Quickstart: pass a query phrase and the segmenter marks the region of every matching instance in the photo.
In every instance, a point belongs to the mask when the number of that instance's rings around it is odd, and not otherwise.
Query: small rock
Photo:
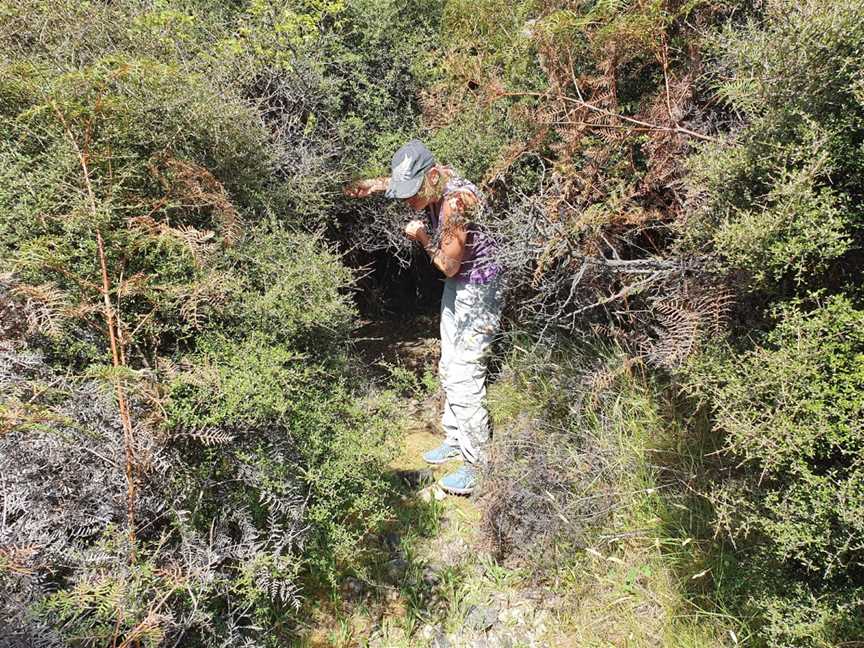
[[[383,539],[383,543],[387,550],[391,552],[395,552],[400,549],[401,541],[401,537],[397,532],[391,531],[384,534]]]
[[[363,596],[366,589],[364,584],[357,579],[350,577],[344,581],[343,587],[344,595],[347,601],[352,602],[359,601]]]
[[[466,627],[477,632],[484,632],[489,630],[498,622],[499,614],[499,609],[482,606],[471,606],[466,614],[465,623]]]
[[[422,581],[429,587],[435,587],[440,581],[440,569],[430,565],[425,567],[422,572]]]
[[[403,579],[409,567],[409,563],[405,560],[401,558],[395,558],[395,559],[388,561],[385,566],[385,572],[388,579],[392,582],[397,582]]]
[[[422,501],[428,503],[433,500],[440,501],[446,498],[446,493],[436,485],[432,485],[425,488],[419,492],[419,496]]]
[[[499,648],[514,648],[515,644],[514,640],[511,636],[507,634],[503,634],[496,637],[496,643]]]
[[[451,648],[451,643],[444,630],[441,626],[432,626],[430,625],[425,627],[422,633],[422,637],[427,641],[432,648]]]
[[[391,626],[387,634],[389,639],[394,642],[400,642],[406,639],[407,637],[406,631],[402,627],[396,626]]]
[[[524,623],[525,615],[526,611],[524,606],[520,605],[516,605],[503,609],[500,614],[500,620],[504,623],[510,625],[518,625]]]

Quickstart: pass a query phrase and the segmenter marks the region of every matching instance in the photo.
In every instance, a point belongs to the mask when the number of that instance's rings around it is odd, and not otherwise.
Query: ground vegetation
[[[863,633],[861,211],[864,144],[864,8],[856,0],[497,0],[408,3],[378,0],[204,2],[0,1],[0,635],[11,645],[281,645],[302,636],[311,608],[398,572],[410,612],[399,642],[419,641],[419,627],[440,612],[451,627],[469,617],[466,561],[428,580],[411,550],[439,532],[439,504],[405,507],[412,496],[392,473],[406,399],[432,399],[435,379],[390,363],[388,380],[362,366],[350,339],[359,315],[397,310],[389,293],[410,304],[430,301],[435,272],[401,232],[409,213],[382,201],[350,202],[340,190],[349,179],[385,175],[392,151],[419,134],[438,157],[481,186],[488,203],[473,216],[496,235],[508,281],[507,322],[490,399],[496,435],[477,506],[484,553],[474,564],[496,588],[523,582],[557,592],[564,635],[583,645],[665,645],[842,646]],[[380,562],[389,527],[415,523],[402,555]],[[589,619],[611,610],[616,622],[597,629]]]

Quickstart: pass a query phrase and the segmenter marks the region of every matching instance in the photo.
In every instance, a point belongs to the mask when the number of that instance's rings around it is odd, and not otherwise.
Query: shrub
[[[851,2],[789,2],[776,0],[767,4],[763,20],[750,19],[742,26],[728,26],[709,41],[718,93],[734,111],[745,119],[745,127],[723,146],[709,145],[689,162],[691,173],[688,179],[697,209],[684,224],[684,239],[694,245],[713,245],[730,271],[744,271],[750,276],[749,287],[769,292],[797,287],[812,288],[830,279],[830,273],[860,239],[860,206],[864,107],[858,93],[862,71],[860,52],[864,44],[864,28],[859,4]]]
[[[343,205],[340,184],[415,120],[410,63],[436,10],[401,8],[388,1],[362,0],[322,4],[241,2],[222,7],[194,0],[177,4],[0,2],[0,42],[6,55],[0,69],[0,260],[3,330],[9,298],[29,315],[30,343],[51,350],[38,375],[26,375],[22,395],[0,401],[3,474],[14,478],[17,508],[0,542],[4,613],[22,626],[21,643],[180,643],[191,645],[282,645],[295,629],[301,588],[312,574],[332,583],[342,569],[362,569],[363,539],[387,514],[386,462],[393,452],[395,408],[386,398],[372,402],[341,356],[353,318],[351,274],[319,233]],[[126,392],[134,425],[132,435],[119,428],[117,404],[104,392],[105,381]],[[57,378],[56,364],[87,376],[84,386]],[[117,337],[120,361],[107,368],[110,329]],[[127,480],[135,485],[138,497],[122,500]],[[108,288],[103,285],[99,249],[104,247]],[[10,544],[9,531],[26,544],[23,554]],[[94,484],[109,485],[110,494],[95,498]],[[135,508],[137,540],[126,535]],[[375,22],[385,13],[393,18],[390,30]],[[77,415],[65,416],[71,393]],[[409,24],[420,31],[404,39]],[[23,323],[9,328],[22,337]],[[41,521],[25,511],[45,512]]]
[[[226,270],[235,279],[226,286],[223,309],[220,315],[224,322],[221,326],[230,337],[238,339],[250,334],[260,335],[272,344],[321,351],[344,343],[356,317],[350,294],[354,276],[321,236],[280,231],[268,233],[260,230],[249,237],[249,243],[230,252],[226,259]]]
[[[754,348],[739,353],[719,349],[689,366],[690,388],[710,401],[718,429],[725,434],[729,463],[735,467],[730,478],[716,483],[711,498],[715,508],[717,530],[733,541],[744,539],[757,548],[755,561],[768,560],[774,573],[762,569],[743,598],[761,601],[767,607],[758,614],[765,626],[764,635],[771,645],[807,645],[806,638],[847,637],[861,609],[864,526],[862,522],[864,473],[860,461],[864,436],[861,425],[863,406],[864,313],[847,298],[835,295],[808,309],[801,303],[782,304],[773,311],[778,323]],[[788,613],[808,595],[813,601],[795,614]]]
[[[343,570],[363,569],[361,541],[389,515],[383,500],[389,489],[384,476],[387,462],[393,458],[398,438],[391,423],[396,413],[386,401],[368,402],[351,391],[338,366],[310,362],[308,357],[279,345],[274,346],[267,338],[250,335],[241,344],[217,336],[200,341],[197,355],[189,359],[198,369],[179,376],[172,387],[168,424],[179,434],[219,445],[219,452],[200,454],[193,444],[185,458],[200,471],[214,472],[238,487],[209,495],[207,507],[215,512],[226,501],[260,510],[260,523],[279,524],[279,518],[302,520],[309,527],[296,541],[304,548],[305,562],[315,567],[320,575],[332,580]]]
[[[709,355],[691,368],[698,391],[711,397],[717,425],[727,435],[728,449],[748,472],[737,488],[717,492],[718,517],[722,526],[733,535],[755,533],[769,539],[778,560],[794,562],[804,569],[828,579],[864,567],[864,556],[858,542],[864,535],[864,527],[858,514],[864,505],[860,488],[864,476],[857,459],[864,446],[860,417],[864,408],[862,360],[864,352],[864,314],[846,298],[837,296],[808,312],[801,305],[787,304],[776,308],[777,326],[766,334],[762,344],[741,354]]]

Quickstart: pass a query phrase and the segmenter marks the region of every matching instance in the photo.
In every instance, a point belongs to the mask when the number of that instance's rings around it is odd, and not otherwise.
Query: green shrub
[[[265,336],[249,335],[241,344],[218,336],[202,340],[193,359],[197,370],[181,375],[172,385],[168,424],[181,435],[227,437],[231,444],[200,457],[194,448],[187,457],[191,464],[208,463],[229,478],[239,470],[246,475],[231,498],[238,505],[264,507],[265,519],[268,500],[279,501],[290,495],[291,484],[297,482],[308,495],[307,504],[298,508],[309,528],[303,538],[305,563],[314,567],[322,577],[332,580],[344,569],[363,569],[362,540],[389,515],[384,499],[389,490],[384,470],[396,451],[395,404],[387,400],[367,401],[350,388],[338,365],[311,363],[309,357],[273,343]],[[222,505],[218,498],[209,505],[216,511]],[[285,515],[298,515],[294,506]]]
[[[278,231],[270,233],[261,231],[251,234],[248,243],[230,252],[225,260],[234,280],[225,291],[222,329],[234,339],[254,334],[275,344],[285,344],[293,348],[320,349],[344,343],[356,316],[350,293],[354,276],[321,236]]]
[[[754,532],[769,538],[778,559],[793,561],[807,570],[829,578],[846,570],[864,567],[864,556],[858,539],[864,535],[864,522],[859,515],[864,503],[862,488],[864,474],[857,458],[864,449],[864,432],[861,420],[864,404],[864,313],[844,297],[832,297],[809,313],[796,304],[785,305],[776,309],[777,325],[758,347],[740,354],[727,353],[707,356],[691,368],[700,392],[711,396],[718,427],[727,435],[729,451],[749,470],[745,487],[718,493],[718,516],[730,532]]]
[[[207,332],[197,337],[194,353],[183,359],[188,369],[173,382],[168,409],[168,425],[181,436],[232,440],[219,451],[198,457],[193,447],[187,457],[196,470],[217,470],[229,480],[244,474],[237,492],[219,494],[241,505],[261,509],[261,521],[276,514],[268,502],[280,502],[301,492],[308,494],[307,504],[280,512],[288,517],[300,514],[309,527],[304,538],[303,563],[331,582],[342,570],[363,569],[362,540],[390,514],[384,503],[389,488],[384,474],[398,442],[394,404],[386,397],[372,402],[355,388],[344,358],[347,337],[355,312],[346,293],[353,277],[317,235],[279,232],[258,232],[227,255],[228,265],[220,271],[234,278],[225,290],[225,302],[218,317],[211,318]],[[216,498],[206,509],[218,512],[220,502]]]
[[[843,1],[798,3],[777,0],[768,4],[763,20],[750,19],[742,26],[729,26],[706,43],[714,60],[715,89],[731,109],[746,120],[743,129],[724,145],[709,145],[689,161],[691,186],[697,208],[683,224],[682,232],[691,249],[714,247],[728,270],[747,272],[749,288],[770,292],[786,290],[786,284],[812,288],[829,279],[833,267],[860,241],[862,181],[860,172],[864,165],[864,107],[857,92],[864,68],[860,54],[864,49],[864,24],[860,4]]]
[[[238,101],[222,97],[202,77],[182,74],[177,67],[152,61],[112,56],[102,59],[85,69],[59,73],[42,65],[5,66],[0,72],[0,85],[6,98],[0,118],[9,135],[0,142],[4,170],[0,176],[0,243],[4,270],[15,270],[31,302],[41,307],[43,332],[77,341],[83,330],[102,338],[88,355],[93,359],[108,346],[101,319],[92,315],[100,302],[102,281],[97,250],[97,234],[103,237],[109,281],[127,330],[154,352],[161,352],[165,343],[187,338],[199,327],[201,316],[217,302],[220,285],[211,272],[215,259],[243,235],[244,219],[252,221],[246,198],[259,191],[270,170],[265,133],[252,112]]]
[[[312,573],[331,584],[343,569],[362,570],[366,536],[388,515],[386,465],[394,450],[396,409],[387,396],[373,401],[342,357],[355,312],[351,302],[352,274],[318,232],[344,208],[341,184],[375,157],[382,160],[413,130],[417,114],[412,67],[426,45],[439,5],[405,5],[386,0],[272,3],[253,0],[222,4],[196,0],[164,3],[0,1],[0,273],[15,272],[10,289],[45,337],[37,339],[61,368],[101,378],[119,376],[129,391],[137,448],[137,561],[124,570],[130,547],[119,542],[127,529],[118,529],[109,552],[87,535],[73,541],[82,557],[63,557],[63,577],[53,556],[34,569],[33,586],[10,583],[9,610],[35,623],[25,632],[48,645],[60,631],[69,643],[181,643],[191,645],[282,645],[296,628],[299,589]],[[97,421],[83,398],[81,431],[89,440],[79,474],[95,474],[123,437],[119,428],[87,429]],[[106,371],[108,345],[97,240],[104,239],[109,287],[126,368]],[[110,460],[112,521],[121,527],[125,516],[122,462]],[[75,484],[69,504],[85,520],[92,515],[88,489]],[[56,493],[71,490],[56,472],[56,483],[28,482],[21,488]],[[58,520],[57,537],[77,538],[78,528]],[[114,402],[98,403],[106,420],[117,422]],[[47,406],[50,433],[63,421]],[[4,402],[3,425],[19,425]]]
[[[744,352],[716,349],[689,366],[691,389],[711,402],[717,428],[724,433],[731,464],[735,466],[730,478],[717,482],[712,495],[718,530],[734,541],[743,539],[758,548],[758,560],[768,560],[776,573],[753,580],[748,596],[773,600],[762,618],[773,645],[786,645],[781,637],[809,637],[808,624],[815,624],[812,637],[827,636],[819,624],[837,628],[837,637],[843,637],[842,628],[851,624],[861,602],[861,572],[864,562],[861,540],[864,535],[864,470],[859,459],[864,448],[864,312],[842,295],[818,301],[809,311],[797,302],[776,307],[777,326],[765,335],[758,346]],[[781,621],[782,614],[793,609],[806,591],[825,596],[826,607],[814,600],[810,612],[801,611]],[[857,586],[857,594],[843,605],[840,594]],[[787,600],[782,582],[794,583]],[[824,622],[815,623],[814,617],[825,614]],[[776,583],[773,592],[765,583]]]

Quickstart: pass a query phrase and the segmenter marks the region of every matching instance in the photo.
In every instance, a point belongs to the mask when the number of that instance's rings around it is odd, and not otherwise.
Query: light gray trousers
[[[490,437],[489,416],[485,406],[486,388],[485,384],[487,363],[493,339],[499,328],[503,296],[503,283],[499,275],[486,284],[472,284],[451,278],[445,281],[441,307],[441,357],[439,365],[439,374],[445,395],[442,425],[446,435],[446,443],[459,447],[467,463],[479,463],[485,460],[484,448]]]

